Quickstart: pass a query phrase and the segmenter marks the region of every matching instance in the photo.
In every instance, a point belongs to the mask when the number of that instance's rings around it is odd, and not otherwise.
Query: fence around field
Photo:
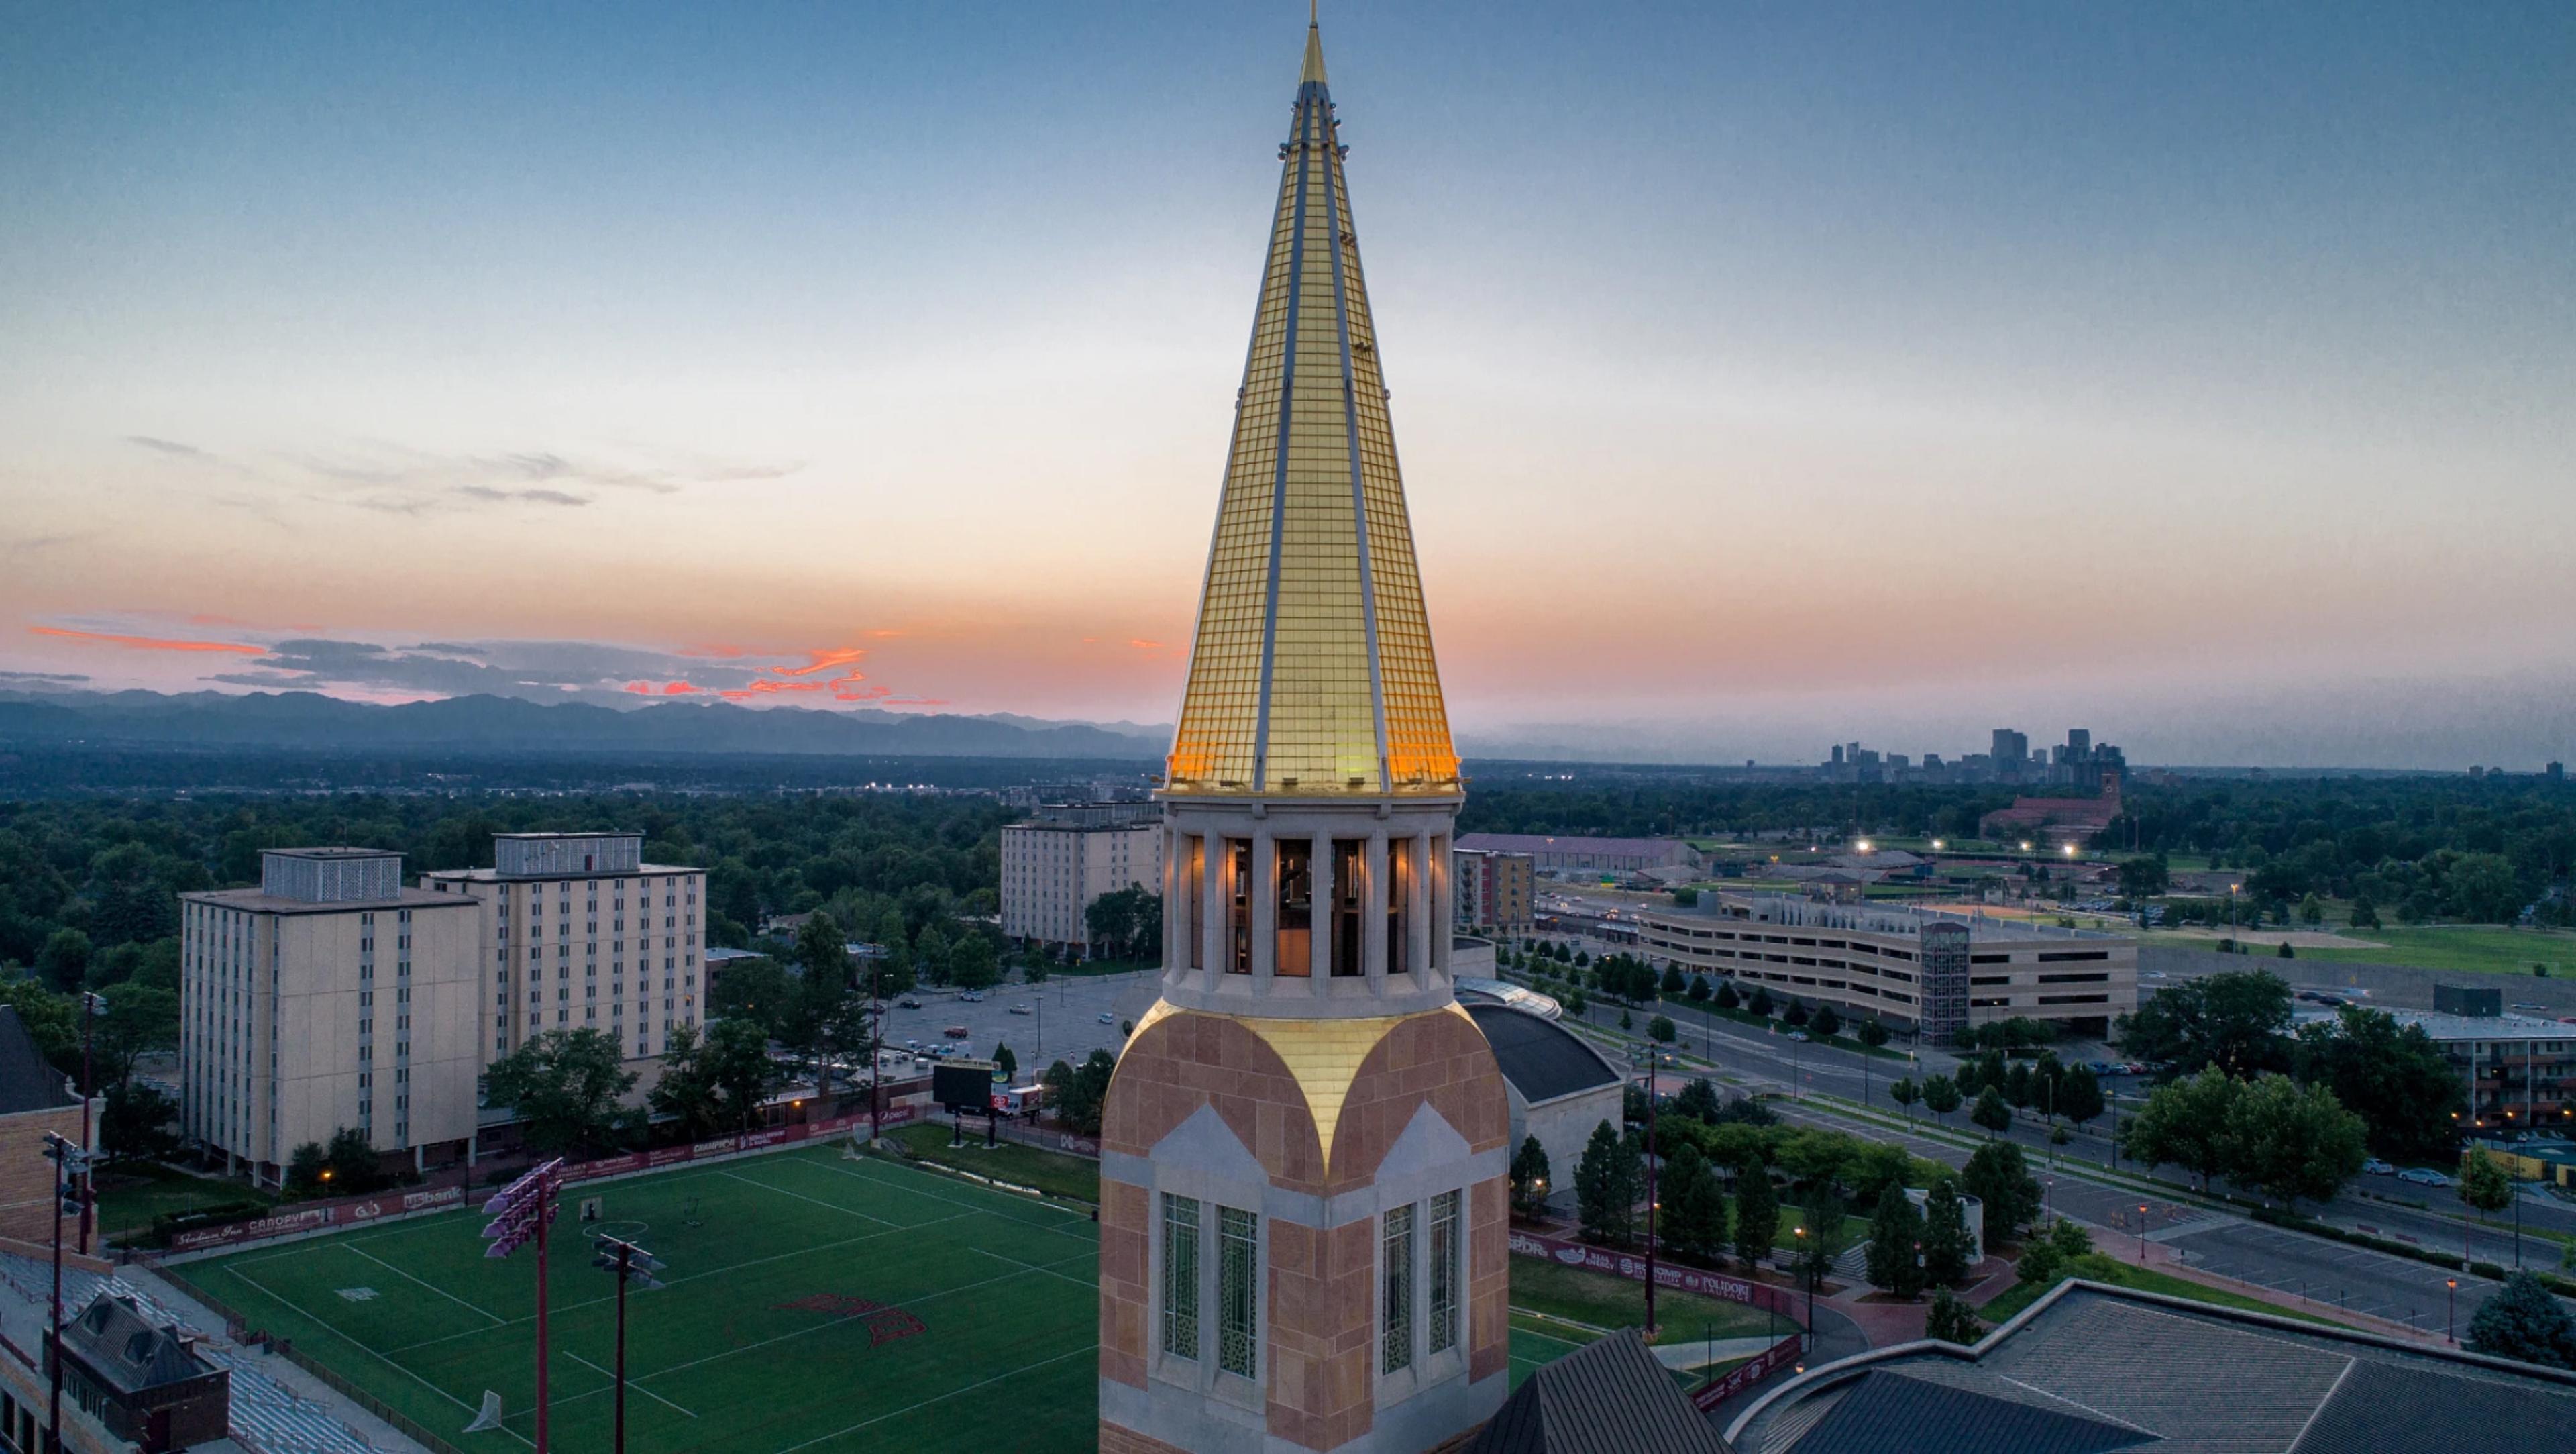
[[[467,1199],[463,1185],[451,1185],[299,1204],[270,1215],[173,1234],[169,1251],[174,1256],[197,1254],[463,1206]],[[569,1164],[564,1179],[572,1183],[636,1174],[701,1160],[733,1157],[827,1138],[870,1123],[868,1112],[855,1113]],[[887,1106],[877,1118],[886,1127],[907,1124],[923,1115],[918,1103]]]
[[[1795,1318],[1799,1309],[1796,1297],[1787,1290],[1762,1283],[1659,1261],[1655,1270],[1655,1285],[1725,1301],[1737,1302]],[[1516,1228],[1510,1235],[1510,1250],[1513,1254],[1546,1258],[1563,1265],[1644,1282],[1646,1265],[1644,1258]]]
[[[1695,1406],[1705,1412],[1750,1388],[1782,1367],[1790,1365],[1803,1350],[1804,1333],[1790,1333],[1767,1349],[1692,1392],[1690,1396]]]

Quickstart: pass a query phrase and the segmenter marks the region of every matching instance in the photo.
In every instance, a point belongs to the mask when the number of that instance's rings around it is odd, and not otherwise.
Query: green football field
[[[583,1197],[604,1198],[602,1230],[635,1239],[666,1263],[663,1289],[628,1294],[627,1441],[640,1454],[711,1449],[761,1454],[871,1450],[1089,1450],[1096,1440],[1097,1228],[1086,1215],[877,1159],[851,1160],[834,1144],[568,1189],[554,1237],[552,1275],[552,1443],[565,1451],[610,1448],[614,1291],[577,1219]],[[480,1212],[472,1210],[186,1264],[173,1271],[470,1454],[499,1454],[532,1446],[534,1249],[487,1260]],[[503,1397],[503,1430],[464,1434],[488,1389]]]

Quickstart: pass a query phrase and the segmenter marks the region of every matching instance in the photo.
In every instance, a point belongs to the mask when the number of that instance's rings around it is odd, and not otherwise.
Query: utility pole
[[[80,1215],[86,1204],[72,1193],[72,1177],[87,1177],[90,1159],[86,1146],[76,1146],[54,1132],[45,1132],[45,1157],[55,1162],[50,1314],[47,1332],[49,1360],[49,1403],[47,1445],[49,1454],[62,1454],[63,1444],[60,1429],[63,1359],[61,1355],[63,1218]]]
[[[617,1280],[615,1321],[614,1398],[612,1454],[625,1454],[626,1364],[626,1294],[629,1283],[648,1289],[663,1286],[654,1276],[665,1264],[630,1241],[602,1236],[598,1240],[598,1250],[593,1266],[613,1273]]]
[[[1658,1211],[1656,1153],[1656,1052],[1650,1048],[1646,1084],[1647,1111],[1646,1158],[1648,1212],[1646,1240],[1645,1313],[1645,1334],[1650,1341],[1658,1331],[1655,1312]]]

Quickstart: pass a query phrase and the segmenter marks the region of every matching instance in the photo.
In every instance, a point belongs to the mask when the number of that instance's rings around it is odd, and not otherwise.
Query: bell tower
[[[1460,1443],[1499,1408],[1507,1388],[1507,1092],[1489,1047],[1452,994],[1450,845],[1464,790],[1441,696],[1318,29],[1310,23],[1199,616],[1165,788],[1165,969],[1160,1000],[1135,1027],[1104,1106],[1099,1447],[1115,1454],[1427,1450]]]

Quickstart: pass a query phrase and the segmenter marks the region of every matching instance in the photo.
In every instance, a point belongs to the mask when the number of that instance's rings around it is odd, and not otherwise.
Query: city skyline
[[[2576,23],[2550,11],[2460,19],[2389,10],[1734,14],[1431,6],[1340,15],[1342,100],[1444,679],[1464,749],[1804,762],[1846,737],[1945,750],[2001,723],[2093,722],[2143,762],[2531,768],[2576,746],[2569,663],[2572,425],[2566,114]],[[1301,14],[1110,6],[1080,13],[452,12],[441,16],[48,12],[17,22],[0,178],[31,204],[0,246],[0,489],[0,688],[307,688],[380,701],[474,692],[627,702],[688,697],[1170,722],[1224,432],[1204,380],[1236,373],[1265,190],[1242,167],[1277,144],[1281,115],[1230,98],[1268,92]]]

